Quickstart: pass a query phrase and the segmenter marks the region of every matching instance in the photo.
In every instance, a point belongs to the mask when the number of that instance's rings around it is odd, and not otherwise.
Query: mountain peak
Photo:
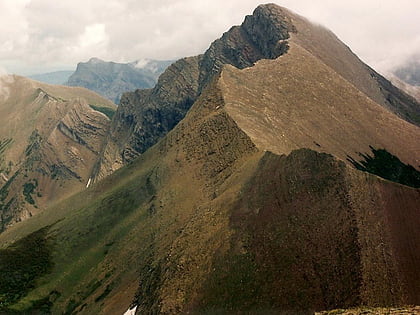
[[[104,63],[105,61],[100,59],[96,57],[93,57],[89,59],[88,63],[93,64],[97,64]]]

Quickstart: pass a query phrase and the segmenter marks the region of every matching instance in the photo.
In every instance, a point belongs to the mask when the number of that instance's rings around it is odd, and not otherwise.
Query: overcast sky
[[[232,26],[241,23],[245,15],[251,14],[254,8],[262,2],[251,0],[76,0],[0,0],[0,67],[11,73],[26,75],[65,69],[74,69],[78,61],[86,61],[92,57],[96,57],[109,61],[126,62],[144,58],[161,59],[175,59],[204,52],[211,42]],[[330,28],[366,62],[380,71],[384,71],[414,54],[420,55],[420,0],[280,0],[273,1]]]

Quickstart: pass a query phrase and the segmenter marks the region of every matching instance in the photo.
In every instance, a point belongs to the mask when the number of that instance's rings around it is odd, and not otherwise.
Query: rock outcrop
[[[138,90],[134,92],[126,93],[122,96],[120,105],[113,120],[112,124],[102,156],[96,179],[103,178],[122,166],[132,161],[154,144],[173,128],[185,115],[197,97],[198,85],[198,66],[201,56],[181,59],[174,63],[161,75],[157,84],[153,89],[145,90]]]

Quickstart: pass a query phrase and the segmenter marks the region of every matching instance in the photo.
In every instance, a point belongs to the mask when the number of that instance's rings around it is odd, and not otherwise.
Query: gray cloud
[[[146,0],[65,0],[61,1],[45,0],[0,0],[0,66],[4,67],[10,72],[28,74],[75,67],[77,62],[87,60],[93,56],[103,59],[124,62],[142,58],[171,59],[203,53],[210,43],[233,25],[240,24],[246,14],[250,14],[260,2],[253,0],[162,0],[158,1]],[[396,6],[395,1],[381,0],[318,0],[280,0],[275,2],[330,28],[366,62],[381,71],[385,71],[406,59],[413,54],[420,51],[420,0],[399,0]]]

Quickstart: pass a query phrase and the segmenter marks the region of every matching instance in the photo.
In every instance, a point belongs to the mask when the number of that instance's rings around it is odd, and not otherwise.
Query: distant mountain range
[[[101,95],[115,103],[119,104],[121,96],[124,92],[132,91],[138,89],[145,89],[154,87],[157,82],[158,78],[173,61],[161,61],[149,59],[143,59],[128,63],[107,62],[96,58],[92,58],[87,62],[82,62],[78,64],[75,71],[58,71],[49,73],[32,75],[28,77],[37,81],[52,84],[84,87]]]
[[[147,59],[137,61],[129,63],[122,63],[108,62],[95,58],[91,58],[87,63],[79,63],[76,70],[69,78],[65,84],[71,86],[80,86],[92,90],[105,97],[117,104],[119,104],[121,96],[124,92],[140,89],[152,88],[156,83],[159,76],[173,61],[159,61]]]
[[[50,84],[63,85],[67,82],[69,78],[74,72],[69,70],[70,71],[59,71],[41,74],[38,74],[29,76],[29,78],[38,81]]]

